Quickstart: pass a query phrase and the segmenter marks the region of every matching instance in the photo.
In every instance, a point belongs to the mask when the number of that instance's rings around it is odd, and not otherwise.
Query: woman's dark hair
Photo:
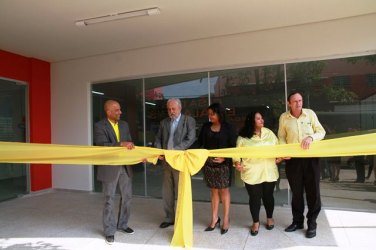
[[[220,124],[221,123],[225,123],[226,121],[226,115],[225,111],[221,105],[220,103],[214,103],[210,105],[207,109],[209,110],[209,109],[213,111],[213,113],[217,114],[219,119]]]
[[[262,117],[264,115],[259,111],[253,111],[247,115],[245,121],[244,125],[240,131],[239,134],[239,136],[246,138],[250,138],[253,136],[255,129],[255,115],[258,113],[260,113]]]

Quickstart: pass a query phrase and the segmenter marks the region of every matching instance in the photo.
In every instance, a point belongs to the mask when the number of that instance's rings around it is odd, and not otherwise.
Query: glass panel
[[[93,90],[104,94],[93,93],[93,123],[104,117],[103,108],[104,101],[111,98],[120,101],[124,114],[122,118],[130,122],[132,135],[137,145],[153,146],[154,138],[161,120],[167,117],[166,100],[173,97],[182,99],[183,113],[193,116],[197,123],[196,130],[198,134],[203,123],[207,121],[207,108],[210,103],[220,102],[227,108],[230,120],[237,130],[242,128],[246,114],[255,109],[264,112],[265,126],[277,133],[279,116],[285,111],[286,103],[283,65],[267,66],[228,70],[157,77],[145,79],[144,86],[141,79],[99,84],[93,85]],[[287,64],[287,92],[295,89],[303,92],[305,107],[314,109],[327,132],[326,139],[375,132],[376,96],[376,55],[341,59]],[[374,210],[372,191],[376,183],[372,171],[376,157],[337,157],[321,159],[322,175],[322,197],[324,206],[363,209],[370,208]],[[134,194],[161,197],[162,169],[158,166],[140,164],[134,180]],[[192,178],[193,200],[210,201],[210,194],[203,180],[201,171]],[[283,164],[279,165],[280,177],[275,194],[276,205],[288,204],[288,187]],[[244,188],[239,188],[234,178],[231,190],[233,203],[248,203],[248,197]],[[100,184],[96,183],[96,191],[100,190]],[[145,114],[145,124],[142,120]],[[363,197],[358,199],[353,197]]]
[[[145,79],[146,99],[146,140],[148,145],[151,146],[154,142],[156,134],[158,130],[160,121],[168,116],[166,105],[167,99],[172,98],[180,98],[182,103],[182,113],[192,116],[196,119],[196,131],[207,118],[206,113],[206,108],[208,104],[208,86],[207,73],[197,73],[193,74],[189,74],[150,78]],[[161,197],[162,181],[162,169],[159,163],[156,167],[151,165],[147,167],[147,176],[148,196]],[[193,199],[197,200],[202,192],[202,188],[208,189],[202,185],[203,181],[201,175],[198,174],[192,177]]]
[[[131,135],[135,145],[144,146],[143,119],[143,106],[142,102],[143,98],[142,79],[138,79],[136,80],[131,80],[97,84],[93,84],[92,87],[93,126],[98,121],[106,117],[103,108],[105,101],[112,99],[118,101],[121,107],[122,112],[121,119],[128,122],[130,129]],[[145,168],[143,163],[141,163],[133,166],[134,175],[133,178],[133,194],[144,196],[145,194]],[[94,191],[101,192],[101,182],[96,180],[97,167],[94,167]]]
[[[326,139],[355,135],[374,132],[376,127],[376,88],[374,79],[376,74],[376,55],[330,60],[287,64],[288,91],[296,90],[303,91],[304,107],[312,109],[316,112],[321,123],[327,131]],[[375,177],[371,174],[376,157],[371,156],[363,157],[333,157],[321,159],[321,189],[323,206],[332,207],[337,207],[353,209],[375,209],[374,201]]]
[[[0,141],[17,142],[26,142],[27,138],[26,133],[26,91],[27,85],[7,80],[0,79]],[[24,194],[28,192],[27,181],[27,164],[14,164],[4,163],[0,165],[0,201],[16,197],[21,194]]]
[[[236,128],[238,132],[244,124],[245,119],[248,113],[252,111],[262,111],[265,122],[265,127],[270,128],[277,136],[278,124],[278,120],[281,113],[285,111],[284,72],[283,65],[275,65],[273,66],[266,66],[229,70],[210,72],[210,78],[211,88],[210,86],[211,103],[218,102],[222,104],[226,109],[229,120]],[[274,196],[276,205],[287,204],[288,187],[283,164],[279,165],[280,178],[277,182],[276,189]],[[231,188],[231,202],[236,203],[248,203],[248,195],[239,178],[235,176],[235,170],[233,173],[233,184]]]

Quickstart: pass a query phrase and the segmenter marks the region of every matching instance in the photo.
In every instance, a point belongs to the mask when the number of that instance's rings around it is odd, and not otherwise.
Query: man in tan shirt
[[[320,173],[319,158],[291,158],[286,161],[286,175],[291,189],[292,195],[291,207],[292,207],[293,222],[284,230],[287,232],[292,232],[298,229],[304,229],[304,191],[306,194],[306,198],[308,207],[307,218],[307,224],[308,228],[306,232],[306,238],[312,238],[316,236],[316,229],[317,225],[316,220],[321,209],[320,188]],[[302,149],[308,150],[311,144],[315,141],[324,139],[325,131],[318,119],[314,111],[307,109],[303,109],[303,96],[298,92],[293,92],[288,97],[288,102],[289,110],[281,115],[279,121],[279,125],[278,136],[280,144],[300,143]]]

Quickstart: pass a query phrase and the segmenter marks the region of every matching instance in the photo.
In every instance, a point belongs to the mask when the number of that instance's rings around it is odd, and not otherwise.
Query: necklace
[[[219,123],[219,125],[214,125],[214,123],[211,127],[211,130],[214,132],[219,132],[221,127]]]

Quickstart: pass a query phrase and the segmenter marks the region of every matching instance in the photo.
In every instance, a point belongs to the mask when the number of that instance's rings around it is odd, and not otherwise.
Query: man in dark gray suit
[[[130,166],[98,166],[97,180],[102,181],[103,192],[105,196],[105,203],[103,213],[103,223],[105,239],[108,244],[112,244],[114,241],[114,235],[117,230],[130,234],[135,232],[128,226],[128,222],[130,214],[130,207],[132,196],[132,170]],[[120,115],[122,114],[119,103],[113,100],[107,100],[104,105],[104,109],[106,114],[106,118],[96,123],[94,130],[94,142],[96,146],[119,146],[124,147],[130,150],[134,148],[129,129],[128,123],[120,120]],[[118,185],[121,196],[118,216],[115,218],[115,208],[114,204],[116,189]]]
[[[167,101],[167,109],[169,117],[162,120],[157,134],[155,140],[155,147],[164,149],[185,150],[189,148],[194,142],[196,138],[196,122],[192,117],[181,114],[182,105],[180,100],[174,98]],[[165,217],[164,221],[160,224],[160,228],[165,228],[171,225],[174,225],[175,215],[175,197],[177,192],[179,177],[179,171],[173,169],[165,160],[163,155],[158,158],[162,161],[163,171],[162,196],[164,205]]]

